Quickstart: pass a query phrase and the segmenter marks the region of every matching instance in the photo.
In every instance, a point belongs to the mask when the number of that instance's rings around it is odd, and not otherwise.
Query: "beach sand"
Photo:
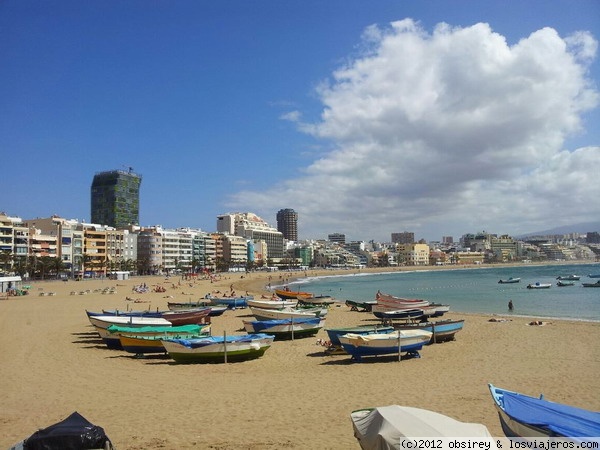
[[[196,301],[212,290],[228,291],[232,283],[237,293],[265,294],[269,274],[277,285],[279,274],[256,273],[245,276],[229,273],[213,284],[208,279],[189,283],[174,277],[140,277],[123,281],[102,280],[33,282],[30,295],[0,300],[0,448],[7,448],[38,430],[61,420],[76,411],[105,430],[117,449],[337,449],[360,448],[354,436],[349,413],[357,409],[394,404],[424,408],[464,421],[485,424],[494,436],[503,436],[486,383],[536,396],[543,393],[547,399],[593,410],[600,410],[600,323],[553,320],[543,326],[527,326],[534,319],[509,315],[492,317],[508,321],[490,322],[492,316],[450,313],[444,317],[466,319],[464,329],[457,334],[455,341],[424,347],[419,358],[397,361],[397,356],[366,359],[361,363],[353,363],[347,355],[325,355],[317,339],[328,339],[323,329],[315,337],[274,343],[262,358],[241,363],[179,365],[162,356],[137,359],[124,352],[106,349],[86,317],[85,309],[166,309],[167,301]],[[343,305],[332,307],[327,317],[327,328],[375,323],[373,314],[353,311]],[[242,318],[250,318],[250,309],[238,309],[213,318],[212,334],[243,334]],[[143,283],[167,287],[166,293],[133,293],[132,286]],[[103,294],[97,290],[116,287],[116,294]],[[313,275],[334,274],[329,272],[309,272]],[[70,295],[87,289],[87,295]],[[137,304],[126,297],[141,300]]]

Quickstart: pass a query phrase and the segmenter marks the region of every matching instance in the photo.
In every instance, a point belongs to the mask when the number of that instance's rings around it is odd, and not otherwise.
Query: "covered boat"
[[[339,339],[344,350],[351,355],[353,360],[360,361],[363,356],[376,356],[403,353],[407,353],[413,356],[418,356],[418,351],[427,343],[431,340],[432,334],[431,332],[420,330],[395,330],[394,332],[386,333],[376,333],[365,335],[350,333],[340,336]]]
[[[498,412],[502,428],[507,437],[560,437],[579,442],[600,436],[600,412],[595,412],[545,400],[543,396],[533,397],[499,388],[489,383],[489,388],[496,408]]]
[[[166,339],[161,342],[171,358],[180,363],[216,363],[242,361],[261,357],[271,345],[274,339],[274,335],[263,334],[259,334],[220,336],[214,336],[197,339]]]
[[[113,449],[113,445],[102,427],[95,425],[90,422],[77,412],[73,412],[72,414],[62,421],[43,429],[38,430],[28,438],[11,448],[10,450],[83,450],[100,449],[109,450]]]
[[[300,338],[314,335],[325,325],[325,318],[316,317],[310,318],[276,319],[275,320],[255,321],[243,321],[245,330],[249,333],[265,333],[274,335],[276,339],[285,339]]]
[[[363,450],[398,450],[402,438],[431,437],[454,437],[489,438],[491,443],[492,437],[488,429],[483,424],[461,422],[450,417],[429,410],[395,405],[358,410],[351,413],[354,435]]]

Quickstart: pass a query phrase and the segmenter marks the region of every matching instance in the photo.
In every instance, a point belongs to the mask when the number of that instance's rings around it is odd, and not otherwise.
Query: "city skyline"
[[[260,7],[237,0],[226,4],[175,1],[168,4],[63,1],[42,3],[5,1],[0,16],[0,34],[8,44],[0,52],[0,149],[12,163],[0,178],[3,199],[0,210],[24,218],[60,216],[90,221],[89,185],[94,172],[131,168],[145,178],[140,194],[140,225],[213,229],[216,216],[228,211],[252,211],[273,225],[281,208],[293,208],[298,214],[298,239],[325,239],[329,233],[343,233],[351,240],[389,241],[390,233],[411,230],[417,239],[434,240],[487,229],[499,234],[520,235],[561,225],[593,222],[600,216],[599,195],[600,144],[597,42],[600,35],[600,6],[598,2],[535,1],[510,6],[494,1],[403,3],[387,0],[373,4],[356,1],[261,2]]]

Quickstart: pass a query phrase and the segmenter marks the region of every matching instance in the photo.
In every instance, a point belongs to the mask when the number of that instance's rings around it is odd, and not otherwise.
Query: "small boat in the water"
[[[500,284],[506,284],[519,283],[521,280],[521,278],[515,278],[511,277],[507,279],[501,279],[497,282]]]
[[[567,275],[565,276],[559,276],[558,275],[557,280],[564,280],[577,281],[581,278],[580,277],[579,275]]]
[[[582,283],[582,286],[585,287],[600,287],[600,280],[596,281],[598,282],[592,283]]]
[[[574,286],[574,281],[564,280],[558,280],[556,284],[557,286],[561,287],[570,286]]]
[[[547,289],[551,287],[553,285],[550,283],[545,283],[536,282],[536,283],[527,285],[527,289]]]

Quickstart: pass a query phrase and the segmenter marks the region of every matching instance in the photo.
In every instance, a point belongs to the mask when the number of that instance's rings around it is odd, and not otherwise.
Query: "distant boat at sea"
[[[506,284],[519,283],[521,280],[521,278],[515,278],[511,277],[507,279],[501,279],[497,282],[500,284]]]
[[[545,283],[536,282],[536,283],[527,285],[527,289],[547,289],[551,287],[553,285],[550,283]]]
[[[596,281],[598,282],[592,283],[582,283],[582,286],[585,287],[600,287],[600,280]]]
[[[567,275],[565,276],[559,276],[558,275],[557,280],[566,280],[577,281],[581,278],[580,277],[579,275]]]

